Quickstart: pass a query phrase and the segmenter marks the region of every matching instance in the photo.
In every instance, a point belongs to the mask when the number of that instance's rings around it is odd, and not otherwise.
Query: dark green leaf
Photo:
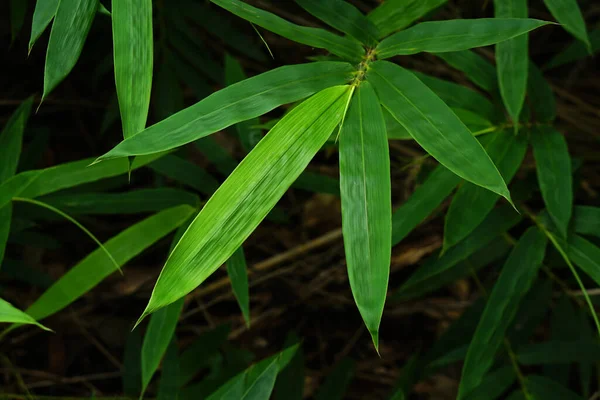
[[[242,247],[239,247],[232,255],[227,262],[227,271],[232,287],[233,292],[240,308],[247,327],[250,328],[250,311],[247,267],[244,252]]]
[[[167,348],[162,366],[161,378],[160,379],[157,400],[178,400],[178,392],[179,364],[178,349],[175,338],[174,336]]]
[[[189,161],[171,154],[160,158],[148,165],[150,168],[159,173],[176,181],[184,184],[204,194],[209,195],[216,191],[219,186],[219,182],[201,167]]]
[[[473,390],[470,394],[466,396],[466,400],[494,400],[499,398],[516,380],[516,375],[512,366],[504,366],[486,375],[482,380],[481,385]]]
[[[351,61],[359,61],[364,53],[364,51],[359,43],[347,38],[342,37],[321,29],[301,26],[289,22],[269,12],[251,6],[239,0],[210,0],[215,4],[248,21],[286,38],[312,47],[325,49],[342,58]]]
[[[281,67],[230,86],[215,93],[196,104],[181,111],[171,117],[152,126],[122,142],[98,160],[144,154],[150,154],[177,147],[213,133],[236,123],[259,116],[283,104],[297,101],[325,88],[347,82],[353,69],[350,64],[341,62],[320,62],[307,64]]]
[[[501,345],[508,327],[517,312],[519,303],[528,291],[536,276],[544,257],[547,241],[546,236],[536,228],[532,227],[522,236],[508,258],[496,283],[489,297],[487,304],[469,348],[462,371],[462,376],[459,388],[458,399],[463,399],[482,383],[483,377],[492,365],[497,351]]]
[[[561,25],[576,38],[580,40],[585,44],[589,51],[591,51],[591,44],[588,35],[584,18],[577,2],[577,0],[544,0],[544,2],[552,14]]]
[[[126,395],[133,398],[137,397],[141,392],[141,356],[142,338],[140,330],[134,330],[128,334],[125,347],[123,358],[122,378],[123,382],[123,390]]]
[[[551,88],[548,82],[544,77],[542,73],[533,62],[529,62],[528,95],[533,112],[534,112],[536,121],[545,122],[552,122],[556,117],[556,106],[555,97]]]
[[[384,59],[399,55],[408,55],[423,52],[431,52],[435,53],[461,51],[476,47],[480,47],[502,42],[521,35],[549,23],[539,20],[523,18],[514,18],[517,16],[502,16],[498,15],[494,19],[461,19],[442,21],[424,22],[397,33],[383,40],[376,48],[376,53],[379,59]]]
[[[528,389],[533,396],[535,400],[584,400],[581,396],[543,376],[531,375],[526,378],[526,385]]]
[[[572,224],[574,231],[580,234],[600,237],[600,207],[584,206],[575,206],[573,211]]]
[[[50,22],[54,17],[60,0],[37,0],[33,16],[31,34],[29,42],[29,51],[30,51],[39,37],[44,31]]]
[[[544,68],[545,69],[555,68],[571,62],[586,58],[590,56],[590,52],[584,43],[579,41],[575,41],[563,51],[555,56]],[[589,37],[591,45],[591,53],[593,54],[600,51],[600,29],[591,30]]]
[[[277,379],[274,391],[274,400],[302,400],[303,398],[305,373],[304,356],[301,345],[300,345],[292,358],[286,367],[281,370]],[[286,339],[284,347],[290,347],[293,343],[297,343],[298,339],[295,334],[290,334]]]
[[[172,56],[170,52],[165,52],[165,60],[158,68],[158,72],[155,74],[153,103],[152,101],[154,116],[159,120],[164,120],[180,111],[184,108],[184,104],[183,91],[177,79],[172,66]],[[133,139],[133,136],[128,137]],[[145,130],[140,132],[147,132]]]
[[[10,17],[11,39],[12,44],[19,34],[22,28],[27,10],[28,1],[24,0],[10,0]]]
[[[381,37],[384,37],[395,31],[402,29],[406,27],[436,8],[447,2],[447,0],[386,0],[385,2],[373,10],[367,17],[373,22],[380,31]]]
[[[336,365],[332,372],[328,375],[315,396],[315,400],[341,400],[343,399],[348,386],[354,374],[355,368],[355,364],[353,360],[349,358],[344,358]]]
[[[566,251],[569,259],[582,270],[600,286],[600,248],[580,236],[574,235],[570,235],[568,239],[568,244],[561,241],[561,244]]]
[[[571,216],[573,204],[573,188],[570,156],[566,141],[562,134],[548,125],[531,130],[531,139],[536,165],[537,176],[543,199],[548,211],[560,234],[565,238]]]
[[[526,365],[549,364],[568,364],[576,362],[594,362],[600,359],[600,344],[592,341],[586,342],[577,340],[565,341],[553,340],[547,342],[527,345],[523,346],[518,350],[517,355],[519,363]],[[573,329],[574,325],[565,328]]]
[[[496,69],[491,63],[473,51],[468,50],[454,52],[438,53],[436,55],[441,58],[453,67],[465,73],[466,76],[474,83],[483,89],[489,92],[493,92],[498,89]]]
[[[377,97],[369,82],[363,82],[356,90],[351,102],[340,136],[339,150],[340,154],[340,184],[342,215],[342,225],[348,274],[353,296],[362,317],[372,337],[374,345],[378,349],[378,332],[387,293],[391,253],[391,196],[389,152],[385,123]]]
[[[98,7],[98,0],[60,0],[54,20],[51,32],[47,51],[44,75],[44,88],[42,100],[67,76],[77,62]]]

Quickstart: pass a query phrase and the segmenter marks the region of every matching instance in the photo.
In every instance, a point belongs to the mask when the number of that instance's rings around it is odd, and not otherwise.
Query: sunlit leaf
[[[379,29],[381,37],[386,36],[393,32],[404,28],[436,8],[447,2],[447,0],[386,0],[383,4],[372,10],[368,17],[376,26]]]
[[[578,4],[577,0],[544,0],[544,2],[552,14],[561,25],[570,33],[585,44],[589,51],[591,51],[591,44],[588,35],[584,18]]]
[[[461,19],[442,21],[423,22],[400,32],[396,33],[385,39],[377,46],[376,53],[379,59],[389,58],[398,55],[408,55],[423,52],[431,52],[435,53],[461,51],[476,47],[481,47],[501,42],[524,34],[549,23],[545,21],[524,18],[504,17],[498,15],[497,18],[489,19],[484,18],[478,19]]]
[[[239,305],[247,327],[250,327],[249,291],[248,286],[248,278],[247,267],[244,252],[242,247],[239,247],[230,257],[226,264],[227,268],[227,272],[231,283],[234,295]]]
[[[515,38],[501,42],[496,45],[496,61],[499,87],[503,102],[515,126],[518,122],[523,105],[527,88],[528,68],[528,36],[526,34]],[[527,21],[528,12],[527,5],[527,0],[494,0],[494,5],[495,17],[499,21],[505,18],[511,18],[515,21]]]
[[[320,92],[296,107],[280,121],[240,164],[209,200],[189,228],[168,259],[155,286],[144,316],[177,300],[198,286],[231,256],[268,213],[321,147],[340,121],[350,93],[349,86],[336,86]]]
[[[385,123],[377,97],[371,85],[364,81],[355,91],[339,137],[340,167],[340,184],[342,215],[342,225],[348,274],[353,296],[362,317],[372,337],[374,345],[378,349],[378,332],[387,293],[391,252],[391,194],[389,152]]]
[[[458,399],[463,399],[476,388],[480,386],[484,376],[494,362],[495,354],[502,344],[506,330],[517,312],[519,303],[529,289],[536,276],[545,254],[547,240],[544,234],[536,228],[532,227],[522,236],[505,263],[490,295],[487,304],[469,348],[462,371],[462,376],[459,388]]]
[[[0,323],[32,324],[36,325],[42,329],[47,330],[51,330],[40,324],[32,317],[16,308],[6,301],[0,298]]]
[[[243,19],[296,42],[304,44],[312,47],[325,49],[342,58],[351,61],[359,61],[364,53],[362,46],[359,43],[348,38],[342,37],[321,29],[297,25],[287,21],[271,13],[258,8],[253,7],[239,0],[210,0],[214,3]]]
[[[443,101],[424,85],[421,81],[408,71],[394,64],[384,61],[377,61],[370,67],[368,78],[375,88],[382,104],[408,131],[423,148],[451,171],[469,181],[497,193],[510,200],[508,189],[498,170],[481,145]]]
[[[77,62],[98,7],[98,0],[60,0],[53,23],[47,50],[44,74],[44,87],[42,99],[46,98],[49,93],[67,76]]]
[[[325,88],[346,83],[349,79],[353,68],[350,64],[342,62],[321,62],[315,63],[287,66],[278,68],[227,87],[211,95],[193,106],[189,107],[166,119],[123,141],[109,152],[102,156],[98,160],[145,154],[150,154],[177,147],[213,133],[236,123],[259,116],[283,104],[297,101]]]
[[[152,0],[132,0],[130,1],[115,1],[112,5],[112,25],[115,80],[123,131],[123,137],[127,138],[137,133],[145,128],[149,105],[152,81],[153,57],[152,6]]]

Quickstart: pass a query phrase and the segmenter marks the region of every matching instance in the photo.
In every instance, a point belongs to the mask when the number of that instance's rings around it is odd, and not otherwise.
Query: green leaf
[[[536,228],[532,227],[527,230],[514,248],[505,264],[489,297],[487,304],[469,348],[462,371],[462,376],[459,388],[458,399],[463,399],[472,391],[480,385],[484,376],[494,362],[496,352],[501,345],[508,327],[515,316],[520,302],[529,289],[535,278],[543,260],[547,242],[545,235]]]
[[[538,279],[537,281],[525,296],[520,305],[518,311],[506,336],[513,348],[517,348],[523,344],[528,343],[535,331],[546,317],[552,301],[553,293],[553,282],[548,279]]]
[[[31,97],[24,101],[11,116],[0,134],[0,185],[14,175],[19,165],[19,159],[22,148],[23,133],[30,113],[33,99]],[[12,216],[12,204],[0,205],[0,266],[2,265],[5,249],[9,234]]]
[[[44,87],[42,101],[46,98],[49,93],[67,76],[77,62],[98,7],[98,0],[60,0],[56,13],[53,24],[48,45],[44,74]]]
[[[231,256],[274,206],[324,143],[340,121],[351,91],[348,86],[336,86],[320,92],[296,107],[280,121],[241,163],[209,200],[186,232],[167,261],[156,284],[150,301],[144,312],[144,316],[175,301],[198,286]]]
[[[359,10],[351,4],[341,0],[333,0],[325,2],[318,0],[295,0],[299,5],[312,15],[338,30],[369,46],[374,46],[377,42],[380,34],[374,23],[370,20]]]
[[[520,347],[517,353],[519,363],[526,365],[551,364],[568,364],[576,362],[594,362],[600,359],[600,346],[597,342],[591,341],[586,342],[574,339],[569,341],[554,340],[542,343],[530,344]],[[574,324],[566,328],[573,329]]]
[[[569,296],[565,294],[556,303],[551,315],[550,324],[550,340],[553,341],[565,342],[579,340],[578,335],[572,327],[579,325],[579,314]],[[543,369],[543,374],[556,381],[562,384],[567,384],[569,380],[570,370],[570,365],[566,364],[560,364],[558,365],[546,365]],[[524,347],[531,347],[526,345],[518,348],[517,357],[527,353]],[[562,354],[562,347],[555,349]]]
[[[97,160],[145,154],[150,154],[177,147],[213,133],[236,123],[259,116],[283,104],[299,100],[328,87],[345,83],[350,79],[353,68],[350,64],[342,62],[320,62],[314,63],[281,67],[222,89],[201,101],[125,140]]]
[[[584,400],[581,396],[543,376],[531,375],[526,378],[526,385],[528,389],[533,396],[537,400]]]
[[[516,379],[516,375],[512,366],[504,366],[486,375],[481,381],[481,385],[473,390],[470,394],[466,396],[466,400],[494,400],[500,398],[501,395],[506,392],[509,387],[512,386]]]
[[[435,210],[454,189],[460,181],[459,177],[442,166],[438,166],[427,178],[423,184],[416,189],[409,199],[392,214],[392,244],[396,245],[402,240],[420,223]]]
[[[328,375],[315,396],[315,400],[342,400],[355,371],[355,363],[352,359],[345,357],[335,367],[332,372]]]
[[[145,391],[148,385],[169,345],[174,337],[175,330],[184,304],[184,299],[182,298],[152,315],[143,341],[141,357],[142,385],[142,393]]]
[[[156,189],[142,189],[119,193],[79,193],[55,195],[40,198],[42,201],[70,214],[104,215],[109,214],[132,214],[154,212],[184,204],[199,208],[200,202],[198,196],[186,191],[170,188],[160,188]]]
[[[566,251],[568,258],[582,270],[600,286],[600,248],[582,237],[575,235],[570,235],[567,243],[559,239],[562,246]]]
[[[176,113],[180,111],[184,108],[184,97],[182,89],[173,70],[172,63],[172,56],[170,51],[165,51],[163,56],[165,61],[159,67],[155,76],[154,89],[153,113],[156,119],[160,120],[164,120]]]
[[[239,138],[243,148],[248,152],[253,149],[262,137],[261,130],[255,127],[260,123],[259,118],[254,118],[250,120],[238,122],[235,126]],[[227,53],[225,56],[225,83],[229,86],[241,81],[247,78],[239,62]]]
[[[333,54],[350,61],[360,61],[364,53],[364,50],[359,43],[348,38],[342,37],[321,29],[301,26],[289,22],[273,14],[258,8],[253,7],[239,0],[211,0],[212,2],[234,14],[252,23],[293,41],[317,48],[325,49]]]
[[[178,390],[179,364],[178,349],[175,338],[174,336],[167,348],[164,359],[161,376],[159,383],[159,386],[157,400],[178,400]]]
[[[11,44],[13,43],[19,34],[22,28],[27,10],[28,2],[25,0],[11,0],[9,8],[10,10],[10,17],[11,39]]]
[[[491,63],[475,52],[470,50],[463,50],[463,51],[439,53],[435,54],[453,67],[465,73],[466,76],[474,83],[481,88],[489,92],[495,92],[498,88],[496,69]]]
[[[122,378],[123,384],[123,391],[125,395],[135,399],[141,392],[141,356],[142,338],[140,330],[134,330],[129,333],[126,340],[123,358]]]
[[[591,44],[588,35],[584,18],[577,2],[577,0],[544,0],[545,4],[557,21],[570,33],[585,44],[589,52],[591,52]]]
[[[549,63],[544,66],[544,69],[549,69],[564,65],[571,62],[586,58],[586,57],[590,56],[590,53],[594,54],[600,51],[600,28],[591,31],[589,37],[591,45],[591,52],[583,42],[575,41],[564,50],[552,58]]]
[[[545,122],[552,122],[556,117],[556,106],[555,97],[551,87],[544,77],[542,73],[533,62],[529,62],[528,92],[529,102],[534,112],[536,121]]]
[[[38,38],[39,38],[55,15],[60,0],[37,0],[33,15],[31,34],[28,48],[30,52]]]
[[[562,134],[548,125],[531,130],[531,139],[536,165],[537,176],[543,199],[548,211],[560,234],[565,238],[571,216],[573,205],[573,187],[570,156],[566,141]]]
[[[247,327],[250,327],[249,291],[248,286],[248,278],[247,267],[243,248],[240,246],[231,256],[227,262],[227,271],[232,287],[234,295],[240,308]]]
[[[396,31],[406,27],[436,8],[447,2],[447,0],[387,0],[368,14],[368,19],[372,21],[380,31],[380,37],[384,37]]]
[[[376,51],[378,59],[384,59],[399,55],[408,55],[423,52],[441,53],[465,50],[476,47],[480,47],[502,42],[521,35],[549,23],[545,21],[523,18],[509,18],[497,15],[497,18],[467,19],[461,19],[442,21],[423,22],[400,32],[396,33],[385,39],[377,46]]]
[[[369,71],[368,79],[374,86],[382,104],[409,132],[420,145],[443,165],[456,174],[469,181],[501,195],[510,201],[510,196],[504,180],[483,148],[447,105],[410,72],[394,64],[384,61],[374,62]]]
[[[32,198],[56,192],[63,189],[72,188],[83,184],[97,181],[106,178],[127,174],[129,170],[129,163],[127,159],[115,160],[100,164],[89,166],[93,159],[86,159],[78,161],[71,162],[40,170],[25,171],[16,175],[0,185],[0,207],[9,203],[13,197]],[[131,171],[139,168],[161,157],[164,153],[153,154],[153,155],[136,158],[131,165]]]
[[[86,257],[72,268],[36,300],[33,305],[28,308],[27,313],[38,321],[59,311],[93,288],[106,277],[115,271],[117,267],[109,261],[103,249],[97,249]],[[183,223],[194,213],[195,209],[186,205],[182,205],[158,213],[128,228],[106,242],[104,246],[113,256],[121,266]]]
[[[493,208],[499,197],[495,194],[479,186],[466,182],[458,190],[454,196],[446,215],[445,222],[443,252],[458,243],[474,230],[484,219]],[[482,139],[485,144],[485,148],[490,157],[498,168],[505,182],[509,183],[517,172],[524,158],[527,148],[527,139],[521,135],[517,136],[509,131],[506,130],[489,135]]]
[[[16,308],[6,301],[0,298],[0,323],[32,324],[36,325],[44,330],[50,331],[51,330],[40,324],[32,317]]]
[[[497,109],[488,98],[473,90],[463,85],[435,78],[415,71],[415,75],[449,106],[468,110],[476,113],[491,121],[497,121],[499,114]],[[502,114],[502,119],[505,117]]]
[[[527,87],[528,69],[528,35],[523,35],[500,43],[496,44],[496,61],[499,87],[503,102],[515,126],[517,125],[524,101]],[[527,5],[527,0],[494,0],[495,17],[499,22],[506,18],[513,18],[513,21],[534,21],[526,19],[528,14]]]
[[[305,365],[304,355],[300,344],[287,366],[281,370],[277,378],[277,379],[274,391],[274,400],[302,400],[303,396],[305,381]],[[292,333],[287,336],[284,344],[284,348],[291,347],[294,343],[298,343],[299,340],[296,335]]]
[[[391,254],[391,216],[392,218],[389,151],[385,123],[377,97],[369,82],[363,82],[356,90],[349,107],[348,113],[341,131],[339,140],[340,166],[340,184],[342,215],[342,225],[348,275],[355,302],[370,333],[376,349],[378,349],[378,332],[387,293]]]
[[[219,182],[201,167],[189,161],[170,154],[156,160],[149,165],[150,168],[158,173],[192,188],[203,194],[210,195],[219,187]]]
[[[112,25],[115,80],[123,131],[123,137],[127,138],[141,131],[145,128],[150,99],[152,80],[153,58],[152,0],[132,0],[130,1],[115,1],[112,5]]]
[[[279,366],[278,359],[274,359],[265,370],[264,369],[251,385],[246,384],[246,388],[240,400],[267,400],[269,399],[274,388],[276,378],[279,371]]]
[[[574,231],[580,234],[587,235],[592,235],[600,238],[600,207],[584,206],[575,206],[573,212],[572,223]]]

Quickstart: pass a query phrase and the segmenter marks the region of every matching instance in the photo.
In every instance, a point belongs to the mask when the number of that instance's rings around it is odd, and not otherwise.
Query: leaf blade
[[[26,313],[21,311],[12,305],[8,302],[0,298],[0,323],[32,324],[37,326],[44,330],[49,331],[51,330],[40,324],[32,317]]]
[[[38,38],[39,38],[55,15],[58,6],[59,0],[37,0],[33,15],[31,34],[28,47],[30,52]]]
[[[588,49],[588,51],[591,51],[591,46],[590,39],[587,32],[585,21],[580,8],[576,0],[544,0],[545,5],[560,24],[570,33],[576,38],[584,43]]]
[[[388,0],[369,13],[368,17],[376,26],[380,31],[382,37],[386,36],[395,31],[406,27],[418,19],[424,16],[431,11],[439,7],[447,2],[447,0]]]
[[[250,327],[249,289],[248,286],[248,276],[245,255],[242,247],[240,246],[232,255],[226,263],[227,271],[230,280],[234,295],[238,303],[247,327]]]

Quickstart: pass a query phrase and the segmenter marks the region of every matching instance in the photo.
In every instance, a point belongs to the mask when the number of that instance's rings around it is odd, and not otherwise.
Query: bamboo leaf
[[[402,31],[394,34],[380,42],[376,49],[376,53],[379,59],[384,59],[399,55],[408,55],[423,52],[441,53],[458,51],[495,44],[524,34],[549,23],[545,21],[523,18],[513,18],[517,16],[504,16],[497,15],[497,18],[463,19],[440,21],[424,22]]]
[[[128,334],[124,349],[122,375],[123,389],[124,394],[132,398],[138,397],[141,392],[141,356],[142,338],[140,330],[134,330]]]
[[[497,169],[481,145],[443,101],[424,85],[421,81],[408,71],[394,64],[384,61],[374,62],[369,71],[368,79],[374,86],[381,102],[425,150],[451,171],[469,181],[501,195],[510,201],[510,195],[505,183]]]
[[[566,141],[562,134],[548,126],[532,129],[531,138],[538,180],[544,202],[551,217],[562,237],[566,237],[568,225],[571,218],[573,205],[573,187],[571,167],[571,160]]]
[[[506,392],[509,387],[512,386],[516,379],[516,375],[512,366],[504,366],[486,375],[482,380],[480,386],[473,390],[470,394],[466,396],[466,400],[494,400],[500,398],[504,392]]]
[[[175,400],[179,399],[178,392],[179,362],[178,349],[175,338],[174,336],[167,348],[164,358],[158,393],[157,400]]]
[[[274,390],[274,400],[302,400],[303,396],[305,381],[305,360],[301,345],[300,343],[297,349],[287,366],[281,370],[278,376]],[[287,335],[283,348],[287,348],[299,342],[298,337],[293,333]]]
[[[9,8],[10,10],[10,18],[11,40],[11,45],[15,40],[21,31],[25,18],[27,10],[28,2],[23,0],[11,0]]]
[[[280,121],[240,164],[209,200],[184,235],[168,259],[159,277],[148,305],[142,317],[171,303],[188,293],[200,284],[231,256],[274,206],[324,143],[340,120],[350,92],[348,86],[336,86],[320,92],[296,107]]]
[[[351,102],[340,136],[339,150],[340,154],[340,184],[342,215],[342,225],[348,274],[353,296],[365,324],[371,335],[376,349],[378,349],[378,332],[387,293],[391,253],[391,194],[389,153],[385,123],[377,97],[371,85],[364,81],[356,90]]]
[[[183,298],[156,312],[152,315],[143,341],[141,356],[142,386],[142,393],[144,393],[152,377],[156,371],[162,358],[173,339],[175,331],[184,303]]]
[[[16,308],[6,301],[0,298],[0,323],[32,324],[36,325],[44,330],[50,331],[51,330],[40,324],[32,317]]]
[[[584,206],[575,206],[574,208],[572,221],[573,229],[577,233],[585,235],[592,235],[600,238],[600,207]]]
[[[535,399],[552,400],[584,400],[581,396],[545,377],[536,375],[531,375],[526,378],[526,384],[528,389],[534,397]]]
[[[249,293],[248,284],[248,278],[246,262],[243,249],[241,246],[232,254],[227,263],[227,272],[230,279],[234,295],[242,312],[246,325],[249,329],[250,325]]]
[[[600,248],[582,237],[575,235],[570,235],[567,243],[559,239],[559,242],[566,251],[568,258],[582,270],[600,286]]]
[[[516,314],[520,301],[529,289],[535,278],[543,260],[547,242],[545,235],[535,227],[527,230],[514,248],[505,264],[489,297],[487,304],[469,348],[462,371],[462,376],[459,388],[458,399],[463,399],[472,391],[480,385],[484,376],[494,362],[495,354],[501,345],[509,325]]]
[[[341,0],[333,0],[328,2],[324,2],[317,0],[295,0],[299,5],[312,15],[338,30],[369,46],[374,46],[377,42],[380,34],[374,23],[370,20],[359,10],[351,4]]]
[[[585,44],[589,52],[591,52],[591,45],[586,28],[585,21],[579,6],[576,0],[544,0],[545,5],[560,24],[570,33]]]
[[[56,13],[53,24],[48,45],[44,74],[44,87],[42,101],[69,73],[77,62],[98,7],[98,0],[60,0]]]
[[[525,98],[525,93],[527,88],[528,66],[528,35],[524,35],[496,44],[496,61],[499,87],[503,102],[515,126],[518,122]],[[495,17],[499,21],[505,18],[514,18],[513,21],[528,21],[527,16],[528,12],[527,7],[527,0],[494,0]]]
[[[460,182],[460,178],[443,166],[438,166],[427,178],[423,184],[416,189],[409,199],[392,214],[392,244],[396,245],[402,240],[420,223],[435,210]]]
[[[293,41],[317,48],[325,49],[343,59],[351,61],[359,61],[363,55],[364,51],[360,44],[348,38],[342,37],[321,29],[301,26],[294,24],[266,11],[251,6],[239,0],[210,0],[215,4],[244,19],[252,23]]]
[[[572,44],[552,58],[549,63],[544,66],[544,69],[549,69],[558,67],[577,60],[583,59],[590,56],[590,51],[582,41],[574,41]],[[591,53],[594,54],[600,51],[600,29],[595,29],[589,33],[589,38],[591,45]]]
[[[542,122],[552,122],[556,117],[556,106],[555,97],[551,87],[544,77],[542,73],[533,62],[529,62],[528,95],[536,120]]]
[[[31,34],[29,42],[29,52],[30,52],[38,38],[39,38],[55,15],[58,7],[59,0],[37,0],[33,15]]]
[[[169,154],[156,160],[149,165],[150,168],[158,173],[192,188],[206,195],[211,195],[219,186],[219,182],[204,169],[197,165],[189,161],[171,154]]]
[[[470,183],[465,183],[458,190],[454,196],[446,215],[444,234],[444,251],[458,243],[476,228],[480,224],[493,208],[499,197],[496,194]],[[490,157],[498,168],[505,182],[509,183],[517,172],[524,158],[527,147],[527,141],[525,137],[515,135],[511,132],[505,130],[485,137],[485,148]]]
[[[591,341],[586,342],[574,339],[569,341],[559,340],[554,340],[542,343],[530,344],[525,345],[519,348],[517,355],[519,363],[526,365],[553,364],[568,364],[576,362],[596,362],[600,357],[600,346],[597,342]],[[573,328],[574,324],[565,328]],[[573,317],[578,317],[575,313]]]
[[[436,8],[446,3],[448,0],[388,0],[373,10],[367,17],[373,22],[380,31],[380,37],[384,37],[395,31],[402,29],[406,27]]]
[[[297,101],[325,88],[335,85],[343,84],[349,80],[353,68],[350,64],[341,62],[320,62],[307,64],[281,67],[222,89],[201,101],[125,140],[103,156],[99,157],[97,161],[143,154],[150,154],[177,147],[213,133],[236,123],[259,116],[283,104]]]
[[[345,357],[335,367],[332,372],[328,375],[315,396],[315,400],[341,400],[343,399],[349,384],[355,372],[355,363],[352,359]]]
[[[489,92],[493,92],[498,89],[496,69],[491,63],[475,52],[470,50],[462,50],[464,51],[437,53],[435,54],[451,66],[465,73],[466,76],[474,83],[481,88]]]
[[[145,128],[149,105],[152,81],[153,55],[152,0],[133,0],[131,1],[117,1],[112,4],[112,25],[115,80],[123,131],[123,137],[127,138],[137,133]]]
[[[59,311],[93,288],[106,277],[117,269],[115,265],[109,262],[108,258],[102,249],[97,249],[86,257],[72,268],[36,300],[33,305],[28,308],[27,313],[38,321]],[[180,225],[184,223],[196,210],[186,205],[182,205],[158,213],[126,229],[106,242],[104,246],[113,256],[121,267],[127,262]]]

